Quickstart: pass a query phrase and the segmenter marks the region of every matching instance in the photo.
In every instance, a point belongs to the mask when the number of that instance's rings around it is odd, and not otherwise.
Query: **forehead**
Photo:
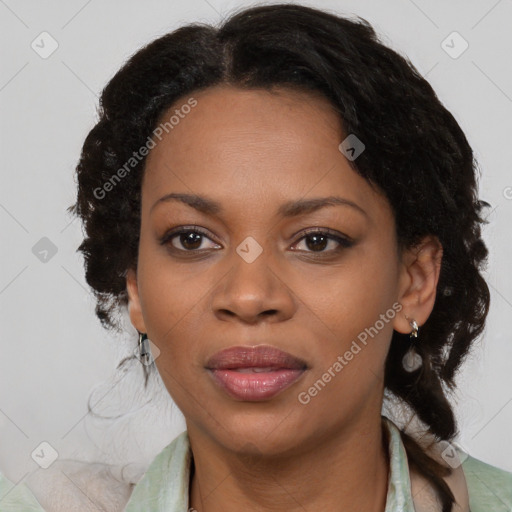
[[[173,126],[166,131],[147,157],[143,188],[143,208],[147,208],[162,194],[176,191],[202,193],[210,196],[214,195],[221,201],[235,202],[237,198],[260,200],[278,200],[308,195],[308,190],[314,195],[331,195],[335,190],[346,195],[355,202],[364,200],[363,196],[373,191],[367,182],[352,169],[344,155],[338,149],[344,137],[340,116],[335,112],[329,101],[319,95],[285,88],[269,90],[257,89],[245,90],[229,86],[219,86],[194,93],[177,101],[161,118],[162,124],[174,116]],[[191,98],[197,102],[193,108],[181,108],[190,103]]]

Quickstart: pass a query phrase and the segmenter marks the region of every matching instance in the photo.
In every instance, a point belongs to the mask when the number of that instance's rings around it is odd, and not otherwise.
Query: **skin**
[[[282,88],[269,91],[218,86],[193,94],[199,104],[148,154],[142,188],[141,226],[138,267],[126,274],[131,323],[160,349],[156,365],[169,392],[185,416],[196,468],[191,480],[189,505],[202,512],[305,510],[385,511],[389,465],[381,423],[384,365],[393,332],[411,333],[410,318],[422,326],[433,309],[443,249],[435,237],[426,237],[414,249],[398,250],[395,222],[388,200],[354,172],[338,147],[345,137],[338,117],[325,98]],[[259,403],[232,399],[215,385],[204,366],[209,357],[228,346],[270,344],[306,361],[309,368],[296,383],[274,398]],[[305,406],[298,401],[298,393],[308,390],[366,328],[371,326],[397,302],[403,309]],[[284,202],[338,195],[358,206],[333,205],[292,217],[283,217],[276,212]],[[168,193],[199,194],[219,202],[222,211],[207,215],[180,201],[158,201]],[[179,234],[162,246],[159,241],[172,227],[199,226],[208,232],[195,246],[181,244]],[[353,246],[345,247],[331,239],[318,246],[303,231],[313,228],[327,228],[353,240]],[[264,250],[252,263],[247,263],[235,250],[250,235]]]

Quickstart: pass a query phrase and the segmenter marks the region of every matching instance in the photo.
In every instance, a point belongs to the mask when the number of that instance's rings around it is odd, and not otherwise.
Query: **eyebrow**
[[[344,198],[336,196],[328,196],[328,197],[304,199],[286,202],[279,207],[277,213],[282,217],[286,218],[314,212],[325,207],[338,205],[351,207],[366,216],[368,216],[367,212],[354,202]],[[222,206],[217,202],[204,196],[194,194],[178,193],[169,193],[157,200],[150,209],[150,213],[158,204],[173,201],[179,201],[193,208],[202,213],[209,215],[217,215],[223,211]]]

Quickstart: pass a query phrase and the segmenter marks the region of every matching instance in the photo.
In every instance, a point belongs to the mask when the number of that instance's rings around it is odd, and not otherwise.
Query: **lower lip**
[[[214,380],[227,394],[234,398],[245,401],[258,401],[267,400],[275,396],[290,386],[299,379],[305,370],[289,369],[281,369],[273,371],[264,372],[244,373],[235,370],[225,369],[211,369],[210,372],[214,378]]]

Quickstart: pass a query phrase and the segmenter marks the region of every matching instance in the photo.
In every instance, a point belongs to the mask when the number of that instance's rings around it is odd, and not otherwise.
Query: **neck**
[[[388,454],[388,443],[379,415],[372,423],[351,427],[350,431],[336,434],[316,441],[313,448],[299,452],[291,456],[254,456],[235,454],[201,436],[200,432],[189,428],[189,436],[194,456],[194,470],[191,477],[190,496],[190,507],[200,512],[231,512],[245,510],[249,512],[254,510],[300,512],[307,510],[330,510],[384,512],[386,503],[389,467]]]

